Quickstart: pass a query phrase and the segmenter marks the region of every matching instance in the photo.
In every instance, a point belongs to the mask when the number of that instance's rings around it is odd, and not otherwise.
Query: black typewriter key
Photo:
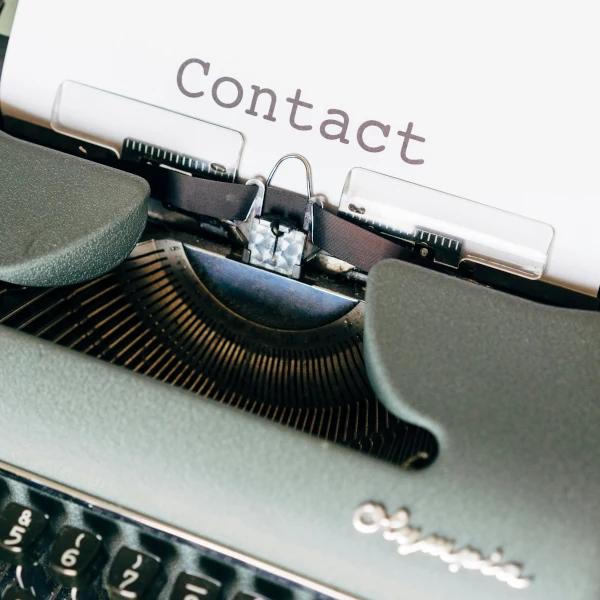
[[[108,574],[107,583],[108,591],[111,598],[116,599],[126,598],[132,600],[154,597],[151,593],[156,593],[156,586],[161,566],[159,560],[148,555],[127,547],[121,547],[113,561]]]
[[[37,598],[48,598],[56,587],[56,583],[51,578],[43,566],[37,561],[31,561],[16,567],[15,576],[18,587]]]
[[[221,585],[218,581],[205,577],[192,575],[182,572],[177,578],[169,600],[216,600],[221,597]]]
[[[0,516],[0,559],[14,564],[21,564],[31,557],[30,554],[43,533],[48,521],[48,516],[37,510],[17,503],[9,503]]]
[[[33,595],[28,592],[21,589],[17,586],[13,584],[7,588],[2,596],[2,600],[37,600]]]
[[[251,593],[239,591],[233,596],[232,600],[268,600],[261,596]]]
[[[79,588],[85,587],[93,581],[102,565],[105,556],[101,537],[97,535],[71,526],[67,526],[61,530],[51,550],[49,557],[49,568],[55,580],[66,587]]]

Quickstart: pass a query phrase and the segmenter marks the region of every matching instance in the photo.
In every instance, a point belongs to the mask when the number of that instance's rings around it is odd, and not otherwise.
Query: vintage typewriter
[[[261,177],[240,177],[236,160],[237,132],[67,78],[59,87],[47,125],[9,99],[34,75],[19,66],[26,29],[51,3],[21,0],[13,38],[0,36],[2,118],[0,136],[0,591],[1,599],[340,600],[440,600],[455,599],[592,600],[600,597],[598,515],[600,492],[600,328],[598,291],[548,280],[546,273],[555,242],[553,226],[360,167],[349,171],[338,206],[318,194],[312,179],[317,166],[291,146]],[[180,65],[176,82],[193,96],[185,69],[203,67],[199,58]],[[181,131],[210,150],[200,156],[175,139]],[[410,125],[400,143],[407,163],[414,159]],[[277,182],[292,166],[296,192]],[[120,127],[99,133],[108,117]],[[89,4],[90,15],[104,15]]]

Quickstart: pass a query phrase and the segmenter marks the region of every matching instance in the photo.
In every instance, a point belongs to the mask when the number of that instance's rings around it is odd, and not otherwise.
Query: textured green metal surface
[[[0,279],[15,284],[34,286],[64,285],[86,280],[104,273],[126,258],[140,236],[146,221],[146,201],[150,188],[142,178],[19,140],[0,131]]]
[[[431,428],[440,438],[440,457],[432,467],[419,472],[407,472],[236,411],[29,336],[0,327],[0,381],[1,460],[187,530],[363,598],[378,600],[440,600],[457,599],[590,600],[598,597],[598,542],[596,516],[598,505],[597,390],[597,315],[549,309],[394,261],[375,268],[369,288],[367,338],[371,376],[391,408]],[[361,535],[352,528],[353,509],[367,500],[379,501],[391,511],[403,505],[411,511],[411,522],[425,532],[451,537],[458,547],[471,546],[488,555],[501,546],[508,560],[520,561],[534,582],[527,590],[519,590],[470,570],[452,574],[441,560],[419,553],[403,557],[380,535]],[[523,373],[532,381],[519,381]]]
[[[528,590],[509,592],[515,598],[590,600],[600,597],[600,577],[597,567],[600,556],[600,468],[600,314],[544,306],[460,280],[395,261],[381,262],[369,276],[365,341],[370,378],[382,400],[396,415],[433,431],[440,444],[438,461],[425,473],[414,476],[430,482],[409,505],[417,523],[428,531],[449,536],[490,553],[498,546],[504,548],[506,558],[521,562],[534,581]],[[501,589],[478,597],[496,598]]]
[[[17,0],[6,0],[4,9],[0,17],[0,35],[9,35],[17,5]]]

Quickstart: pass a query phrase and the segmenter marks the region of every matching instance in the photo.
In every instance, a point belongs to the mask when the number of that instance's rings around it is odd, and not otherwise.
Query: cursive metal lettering
[[[390,516],[383,505],[368,501],[356,510],[353,517],[353,525],[358,532],[366,534],[381,532],[385,540],[396,542],[399,555],[406,556],[419,552],[439,559],[447,564],[450,573],[458,573],[461,569],[477,571],[486,576],[491,576],[515,589],[525,589],[531,585],[533,579],[523,575],[523,566],[517,563],[504,561],[503,551],[499,548],[487,558],[476,548],[469,546],[457,548],[454,540],[435,534],[423,535],[422,530],[410,525],[410,512],[404,507]]]

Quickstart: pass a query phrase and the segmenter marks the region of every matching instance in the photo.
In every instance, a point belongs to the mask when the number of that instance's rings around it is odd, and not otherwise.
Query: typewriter
[[[328,52],[367,72],[358,54],[386,35],[401,16],[378,0],[369,5],[304,3],[293,21],[267,0],[213,6],[181,0],[172,3],[7,0],[0,21],[0,268],[0,599],[320,600],[593,600],[600,597],[600,469],[600,309],[594,190],[573,182],[572,212],[555,184],[562,221],[531,194],[538,211],[457,196],[424,183],[435,147],[421,111],[410,121],[377,120],[359,103],[363,89],[331,108],[317,88],[285,88],[286,83],[314,75],[327,91],[351,89],[319,63]],[[364,47],[327,45],[320,36],[343,8],[340,37],[365,33]],[[529,39],[508,7],[496,24],[511,24],[515,47]],[[541,42],[569,18],[546,6],[548,25]],[[537,12],[521,6],[518,17],[531,24]],[[483,27],[481,8],[465,2],[474,20]],[[581,114],[599,98],[581,93]],[[527,171],[515,146],[513,171]],[[436,35],[448,30],[441,4]],[[283,76],[278,69],[278,47],[288,60]],[[392,94],[409,92],[390,76]],[[514,134],[491,127],[507,145]],[[247,65],[264,64],[262,80]],[[381,23],[381,10],[390,10],[390,24]],[[409,41],[426,34],[416,24]],[[597,116],[584,137],[598,130]],[[455,36],[450,54],[463,47]]]

